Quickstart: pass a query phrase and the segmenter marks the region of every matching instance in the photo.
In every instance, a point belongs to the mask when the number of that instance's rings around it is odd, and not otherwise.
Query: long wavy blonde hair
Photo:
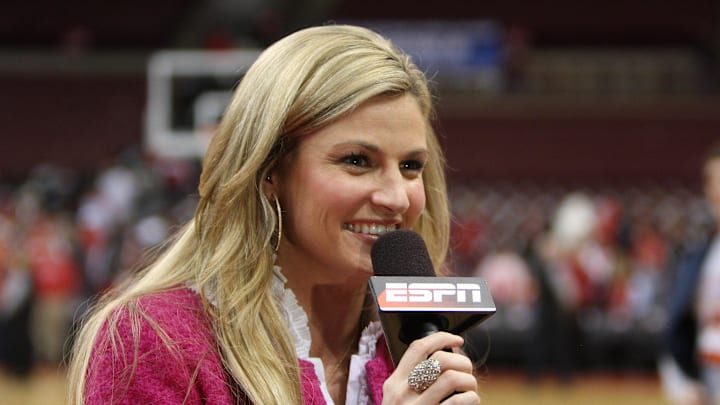
[[[259,404],[297,404],[302,402],[298,363],[287,326],[270,291],[273,261],[273,248],[277,224],[273,205],[261,191],[262,180],[289,151],[298,138],[317,130],[342,117],[364,102],[376,96],[409,94],[415,97],[426,120],[430,159],[423,173],[426,196],[426,206],[414,229],[425,239],[431,257],[438,268],[443,264],[448,246],[449,218],[443,154],[431,124],[434,112],[426,78],[407,56],[378,34],[365,28],[342,25],[329,25],[304,29],[288,36],[266,49],[248,71],[237,88],[205,156],[199,188],[200,199],[193,219],[181,229],[162,255],[126,284],[104,297],[87,318],[77,336],[69,371],[70,403],[82,405],[85,391],[84,377],[93,365],[91,353],[100,330],[106,322],[113,335],[113,314],[124,307],[136,313],[141,311],[131,303],[139,296],[180,286],[193,285],[200,289],[204,304],[212,320],[217,344],[227,372],[252,402]],[[209,304],[207,297],[213,297],[213,305]]]

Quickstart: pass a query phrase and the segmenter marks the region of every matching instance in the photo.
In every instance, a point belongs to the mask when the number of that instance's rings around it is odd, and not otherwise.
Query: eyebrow
[[[363,141],[348,141],[346,142],[342,142],[334,145],[336,147],[351,146],[359,146],[369,150],[376,153],[380,153],[381,149],[377,145],[373,144]],[[429,154],[429,149],[422,147],[411,151],[406,154],[409,156],[423,154]]]

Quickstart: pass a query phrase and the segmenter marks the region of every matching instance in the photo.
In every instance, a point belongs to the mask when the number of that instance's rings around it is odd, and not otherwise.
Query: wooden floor
[[[502,373],[483,377],[480,386],[482,405],[609,405],[668,405],[665,400],[657,377],[653,375],[593,375],[579,376],[571,383],[562,383],[553,379],[545,379],[531,383],[518,374]]]
[[[665,405],[659,383],[655,377],[646,375],[620,376],[596,375],[579,377],[571,384],[562,384],[551,379],[547,379],[531,384],[517,374],[505,373],[484,375],[481,386],[482,405],[608,405]],[[66,389],[62,370],[44,369],[36,372],[30,378],[22,380],[0,373],[0,405],[65,405]]]
[[[31,377],[22,379],[0,372],[0,405],[65,405],[66,397],[65,376],[64,371],[59,369],[47,368],[42,368],[33,373]]]

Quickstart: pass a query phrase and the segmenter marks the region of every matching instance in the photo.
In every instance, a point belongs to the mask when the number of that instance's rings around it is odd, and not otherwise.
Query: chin
[[[374,271],[372,267],[368,267],[370,268],[364,268],[360,270],[360,273],[368,278],[374,275]]]
[[[374,275],[374,273],[372,265],[371,265],[369,259],[367,264],[361,264],[357,266],[355,266],[355,270],[353,271],[353,275],[363,279],[363,280],[367,280],[370,277]]]

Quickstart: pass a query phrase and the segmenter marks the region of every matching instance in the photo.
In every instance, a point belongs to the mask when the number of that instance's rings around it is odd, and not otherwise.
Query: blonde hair
[[[103,323],[109,320],[112,335],[112,316],[121,306],[137,311],[131,303],[140,295],[188,284],[197,286],[212,320],[216,339],[226,370],[253,403],[302,403],[302,397],[297,358],[285,321],[271,294],[274,234],[277,226],[273,205],[261,192],[261,182],[292,147],[298,138],[321,128],[345,115],[364,102],[376,96],[412,94],[427,120],[427,139],[431,157],[423,173],[427,206],[414,228],[425,240],[435,265],[439,268],[444,261],[448,245],[449,217],[442,150],[431,125],[433,114],[431,97],[425,77],[408,57],[379,35],[365,28],[340,25],[331,25],[301,30],[277,42],[262,53],[239,84],[205,156],[199,188],[200,198],[195,215],[161,256],[126,286],[105,298],[85,323],[77,339],[70,370],[70,403],[83,404],[85,374],[92,365],[91,352]],[[212,297],[213,305],[208,304],[207,297]]]

